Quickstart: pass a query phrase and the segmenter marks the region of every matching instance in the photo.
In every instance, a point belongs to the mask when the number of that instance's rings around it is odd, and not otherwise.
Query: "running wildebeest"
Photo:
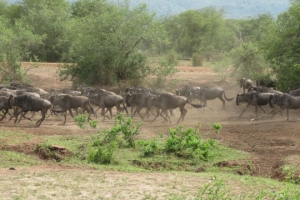
[[[93,114],[96,118],[96,115],[92,106],[91,106],[89,98],[84,96],[74,96],[66,94],[62,95],[52,96],[51,98],[51,102],[55,103],[63,110],[56,110],[52,109],[53,112],[56,113],[64,113],[64,117],[65,119],[63,123],[66,123],[66,118],[67,112],[68,110],[72,118],[74,118],[74,116],[72,112],[72,109],[75,109],[82,108],[84,113],[86,110],[89,114]]]
[[[240,89],[241,87],[243,89],[243,93],[247,92],[245,91],[247,90],[251,87],[253,87],[253,81],[250,79],[243,78],[239,80],[240,85]]]
[[[123,96],[115,94],[116,93],[110,94],[112,93],[99,93],[95,94],[91,94],[88,96],[92,104],[101,108],[101,114],[104,118],[103,120],[105,120],[105,115],[106,112],[109,111],[110,115],[110,118],[112,118],[112,108],[115,107],[117,108],[117,113],[119,113],[124,110],[128,114],[127,108],[126,108],[125,104],[125,100],[123,97]],[[121,108],[121,105],[123,105],[123,108]],[[105,111],[105,107],[107,110],[107,111]]]
[[[270,96],[269,100],[269,104],[272,109],[273,107],[273,105],[276,104],[282,108],[286,109],[287,111],[287,120],[289,120],[289,109],[299,109],[300,107],[300,97],[298,97],[292,96],[286,93],[282,94],[275,94]]]
[[[258,107],[260,107],[263,111],[265,114],[265,111],[261,106],[267,105],[269,102],[269,98],[271,94],[272,93],[265,93],[251,92],[249,93],[237,94],[236,101],[236,105],[238,105],[241,103],[247,103],[246,107],[244,109],[240,115],[238,116],[241,117],[246,110],[250,105],[253,106],[255,106],[255,109],[256,117],[258,117]]]
[[[3,113],[3,115],[0,120],[1,121],[3,120],[7,113],[8,113],[9,109],[12,109],[12,107],[9,102],[8,99],[9,101],[9,97],[5,96],[0,96],[0,109]]]
[[[300,96],[300,87],[296,87],[298,88],[293,88],[293,89],[288,91],[287,93],[293,96]]]
[[[36,122],[36,126],[40,126],[43,121],[44,121],[45,117],[46,114],[49,109],[51,109],[51,105],[52,105],[50,101],[41,98],[35,97],[34,97],[24,94],[26,95],[22,95],[16,96],[11,95],[8,100],[10,106],[13,107],[18,107],[19,109],[14,114],[15,119],[14,123],[16,123],[19,115],[20,114],[24,112],[25,114],[29,111],[41,111],[43,117]],[[19,122],[21,119],[20,117],[20,119]]]
[[[211,88],[207,87],[203,86],[205,87],[200,87],[196,89],[191,89],[191,95],[200,100],[204,104],[203,107],[207,107],[207,100],[212,100],[217,98],[221,100],[223,104],[222,109],[226,110],[225,108],[225,100],[230,101],[234,99],[234,97],[232,98],[228,98],[226,97],[224,89],[220,87]],[[224,101],[224,97],[225,99]]]
[[[191,104],[191,105],[196,108],[200,108],[203,106],[201,105],[197,105],[190,103],[187,97],[174,95],[167,93],[162,93],[162,94],[150,97],[150,99],[149,100],[151,105],[156,107],[160,109],[160,110],[152,121],[153,122],[159,115],[167,121],[169,121],[171,124],[171,120],[168,114],[167,110],[172,109],[179,108],[181,114],[180,117],[177,122],[178,123],[181,121],[179,120],[183,121],[185,116],[187,112],[188,111],[184,108],[187,103]],[[166,117],[165,117],[161,114],[165,113],[166,115]]]

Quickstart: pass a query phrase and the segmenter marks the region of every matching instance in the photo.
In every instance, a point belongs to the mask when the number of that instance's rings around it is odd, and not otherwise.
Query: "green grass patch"
[[[46,136],[42,136],[43,140],[45,140],[44,144],[49,145],[56,145],[64,147],[70,151],[74,153],[78,152],[81,148],[83,146],[84,146],[90,141],[91,137],[90,135],[82,136],[84,135],[69,135],[65,136],[59,135],[48,135]]]
[[[22,132],[3,131],[2,131],[0,133],[0,145],[16,145],[22,143],[30,142],[35,136],[34,135]]]
[[[39,159],[36,157],[32,156],[21,153],[14,152],[10,151],[0,151],[0,166],[1,168],[18,167],[23,167],[36,165],[41,163]]]

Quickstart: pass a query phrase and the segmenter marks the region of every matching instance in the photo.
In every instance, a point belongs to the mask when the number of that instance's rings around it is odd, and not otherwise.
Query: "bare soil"
[[[247,152],[251,155],[252,169],[252,175],[280,180],[282,180],[283,176],[281,167],[286,164],[292,164],[299,167],[300,143],[299,123],[300,115],[299,110],[294,110],[290,111],[290,121],[286,121],[286,112],[282,115],[278,114],[272,118],[268,113],[271,109],[265,106],[266,114],[262,110],[258,110],[260,118],[256,120],[252,120],[255,116],[253,107],[249,107],[241,118],[238,117],[244,108],[244,105],[236,105],[235,98],[240,90],[238,83],[234,80],[229,79],[225,81],[220,81],[218,74],[214,73],[210,67],[178,67],[179,70],[173,78],[180,79],[179,88],[185,85],[191,85],[198,86],[203,85],[224,87],[227,97],[234,98],[232,101],[226,101],[226,110],[222,110],[222,102],[218,99],[208,101],[208,106],[213,109],[195,109],[189,105],[186,106],[188,112],[183,122],[179,124],[175,124],[179,116],[179,111],[175,111],[172,124],[164,123],[161,119],[157,119],[154,123],[150,123],[151,119],[146,119],[142,128],[141,137],[146,139],[156,137],[158,133],[162,132],[167,133],[169,127],[176,127],[180,125],[195,127],[196,124],[201,123],[203,132],[209,130],[212,123],[219,123],[223,126],[220,134],[210,135],[221,142],[220,143],[229,147]],[[63,118],[54,118],[46,119],[39,128],[34,128],[35,121],[28,121],[22,120],[20,124],[15,124],[11,121],[7,121],[3,120],[0,125],[0,130],[20,130],[38,135],[48,135],[57,134],[61,135],[86,134],[86,132],[77,127],[69,115],[66,124],[62,125]],[[70,88],[72,84],[68,81],[60,82],[56,72],[57,66],[41,65],[36,69],[32,69],[28,73],[33,85],[48,90],[66,88]],[[16,151],[19,151],[27,153],[31,152],[38,141],[32,141],[32,143],[16,147]],[[114,123],[114,119],[106,119],[104,122],[100,116],[98,117],[100,128],[109,128]],[[43,165],[32,168],[35,171],[48,170],[60,168],[59,166],[49,168],[48,166]],[[166,177],[159,178],[160,174],[153,173],[151,176],[156,181],[167,181]],[[146,180],[148,175],[138,174],[130,174],[136,178]],[[240,163],[228,163],[220,163],[219,166],[224,166],[237,165]],[[135,120],[140,121],[139,116],[135,116]],[[109,172],[101,172],[108,176]],[[118,173],[112,175],[116,177]],[[38,114],[35,118],[39,118]],[[30,171],[30,168],[25,169]]]

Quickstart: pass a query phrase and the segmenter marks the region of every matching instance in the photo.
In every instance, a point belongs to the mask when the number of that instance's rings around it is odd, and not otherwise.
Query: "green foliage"
[[[211,155],[211,148],[215,146],[217,143],[215,140],[211,139],[207,139],[205,140],[200,137],[199,131],[192,128],[183,129],[183,127],[181,126],[174,129],[170,128],[169,130],[170,134],[165,143],[165,151],[168,153],[173,153],[177,156],[182,157],[190,157],[195,158],[201,160],[207,161]]]
[[[29,46],[30,51],[31,53],[27,57],[23,57],[27,60],[32,60],[36,58],[33,56],[38,56],[39,60],[47,62],[55,62],[62,61],[64,56],[69,53],[68,52],[72,41],[68,34],[67,30],[70,23],[70,18],[68,10],[68,3],[64,0],[51,0],[53,1],[43,0],[36,1],[28,0],[23,0],[21,8],[22,8],[21,12],[22,14],[18,20],[19,23],[29,31],[33,33],[42,37],[42,42],[36,46]]]
[[[88,154],[87,159],[90,163],[91,162],[98,164],[111,164],[113,160],[114,157],[113,156],[115,151],[118,147],[116,142],[112,142],[108,144],[102,146],[100,145],[96,145],[97,144],[97,140],[94,144],[95,146],[93,146],[88,149]]]
[[[1,69],[0,78],[1,82],[6,81],[10,82],[15,81],[22,81],[25,77],[27,71],[24,71],[21,67],[21,62],[25,56],[29,53],[28,47],[33,45],[39,42],[39,36],[33,35],[30,31],[25,29],[18,23],[16,23],[15,27],[11,28],[9,23],[7,19],[0,17],[0,71]]]
[[[80,114],[76,116],[75,117],[74,119],[78,126],[83,129],[86,129],[86,125],[85,125],[87,121],[89,123],[90,127],[95,128],[96,128],[97,124],[97,121],[95,120],[88,120],[90,119],[90,115],[88,114]]]
[[[297,176],[296,173],[297,171],[295,167],[291,167],[286,165],[282,167],[282,170],[285,175],[285,181],[295,184],[299,184],[300,182],[300,175]]]
[[[178,54],[173,50],[170,51],[162,58],[161,62],[161,66],[165,67],[166,66],[173,66],[171,67],[177,66],[178,62]]]
[[[222,128],[222,125],[217,123],[214,123],[213,126],[216,133],[218,134]]]
[[[254,79],[254,80],[263,75],[264,75],[268,68],[268,66],[265,61],[258,46],[254,43],[248,42],[250,43],[244,43],[242,44],[238,47],[233,49],[228,55],[231,59],[233,66],[233,72],[232,72],[237,78],[244,77]]]
[[[138,145],[137,145],[142,152],[143,157],[150,157],[156,155],[159,151],[159,147],[156,140],[154,139],[150,140],[147,141],[143,140],[138,141]]]
[[[198,53],[194,53],[192,57],[192,65],[195,66],[202,66],[204,60],[204,56],[203,55]]]
[[[289,186],[278,192],[269,193],[269,194],[268,197],[269,195],[272,199],[281,200],[287,200],[296,199],[300,199],[300,193],[299,189],[292,187],[294,186]]]
[[[120,113],[120,114],[116,116],[115,123],[115,124],[112,128],[108,130],[102,131],[101,132],[104,136],[104,140],[102,140],[106,143],[109,143],[113,141],[116,141],[118,138],[125,141],[125,143],[122,142],[118,144],[121,146],[130,147],[135,147],[135,144],[134,137],[140,133],[140,127],[142,126],[142,122],[139,122],[137,125],[133,124],[133,119],[128,117],[125,117],[123,113]]]
[[[269,62],[272,63],[272,69],[276,72],[277,76],[278,84],[278,89],[283,90],[287,90],[296,87],[300,85],[299,75],[300,75],[299,55],[300,37],[299,35],[300,17],[299,11],[300,7],[300,1],[298,0],[292,1],[291,6],[288,11],[282,14],[278,17],[276,26],[271,31],[268,38],[265,42],[265,47],[268,51],[266,57]]]
[[[148,84],[150,88],[156,88],[154,89],[163,88],[168,88],[169,86],[169,82],[167,81],[166,80],[167,77],[171,77],[178,71],[176,67],[177,60],[177,56],[178,56],[175,52],[171,51],[160,61],[160,65],[151,67],[151,74],[155,75],[155,78],[149,81]]]
[[[87,155],[87,160],[90,162],[100,163],[104,164],[108,164],[112,162],[114,158],[113,156],[115,151],[119,148],[126,147],[135,147],[135,142],[134,137],[140,133],[140,128],[143,123],[139,123],[136,125],[133,124],[132,118],[126,118],[122,112],[115,118],[115,125],[111,128],[107,130],[100,130],[98,135],[93,137],[90,142],[87,150],[88,157]],[[77,122],[80,127],[85,127],[83,124],[87,119],[84,117],[80,116]]]
[[[215,177],[213,177],[211,181],[203,186],[199,191],[198,193],[198,197],[199,199],[212,200],[224,200],[229,199],[228,196],[228,188],[226,188],[226,185],[224,180],[219,180]]]
[[[141,80],[151,73],[149,66],[146,63],[146,57],[139,49],[143,46],[143,41],[151,38],[153,42],[158,38],[161,28],[158,23],[154,21],[154,15],[149,13],[143,4],[132,9],[127,4],[119,5],[103,4],[99,13],[96,8],[92,9],[88,15],[86,12],[84,17],[74,19],[74,22],[69,30],[73,38],[71,50],[71,56],[72,60],[76,65],[63,67],[60,71],[61,80],[69,78],[76,84],[80,84],[84,83],[90,85],[100,84],[103,85],[110,85],[118,83],[122,81]],[[82,6],[88,4],[91,6],[91,1],[81,1]],[[95,6],[99,6],[94,0]]]
[[[164,24],[168,33],[168,38],[170,42],[168,46],[170,49],[174,49],[178,53],[190,57],[195,53],[202,52],[203,56],[210,60],[210,57],[214,54],[230,50],[232,48],[232,44],[235,44],[237,39],[236,33],[232,31],[231,27],[227,28],[229,26],[223,17],[223,10],[219,10],[211,7],[201,9],[197,10],[189,10],[181,13],[181,14],[170,17],[165,20]],[[197,63],[196,66],[200,66]]]

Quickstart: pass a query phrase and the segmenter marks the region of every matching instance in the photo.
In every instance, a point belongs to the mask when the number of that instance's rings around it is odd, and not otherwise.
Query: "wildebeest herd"
[[[36,126],[40,126],[43,121],[50,115],[59,115],[63,114],[65,124],[67,119],[67,113],[74,117],[73,110],[77,113],[87,113],[91,116],[97,118],[97,112],[100,108],[103,119],[108,118],[112,118],[112,108],[116,107],[117,113],[124,112],[134,118],[137,113],[143,121],[146,116],[148,118],[152,112],[153,117],[152,121],[154,121],[159,117],[163,118],[166,122],[172,123],[171,118],[173,115],[173,110],[178,108],[180,112],[180,116],[176,123],[182,122],[187,113],[186,104],[190,104],[193,108],[197,109],[201,108],[204,109],[208,108],[207,101],[215,99],[220,99],[222,103],[222,109],[226,110],[225,101],[231,101],[235,98],[237,106],[241,103],[247,103],[239,117],[241,117],[245,111],[250,105],[255,107],[256,116],[259,108],[265,112],[262,106],[268,106],[272,109],[272,117],[277,113],[281,113],[285,108],[287,112],[287,119],[289,119],[289,109],[300,109],[300,87],[284,93],[272,87],[260,86],[254,86],[252,80],[244,78],[238,80],[242,89],[242,93],[238,92],[237,96],[230,98],[226,96],[225,91],[222,87],[192,86],[186,86],[173,92],[163,92],[142,87],[128,87],[119,94],[103,89],[82,86],[75,90],[67,89],[47,91],[27,84],[13,83],[6,86],[1,86],[0,93],[0,107],[2,114],[0,121],[4,119],[8,113],[10,120],[15,118],[14,123],[19,122],[23,118],[31,120],[35,112],[41,111],[41,118],[36,122]],[[25,115],[29,112],[34,112],[30,118]],[[144,115],[139,111],[145,109]],[[105,114],[109,111],[110,117]]]

